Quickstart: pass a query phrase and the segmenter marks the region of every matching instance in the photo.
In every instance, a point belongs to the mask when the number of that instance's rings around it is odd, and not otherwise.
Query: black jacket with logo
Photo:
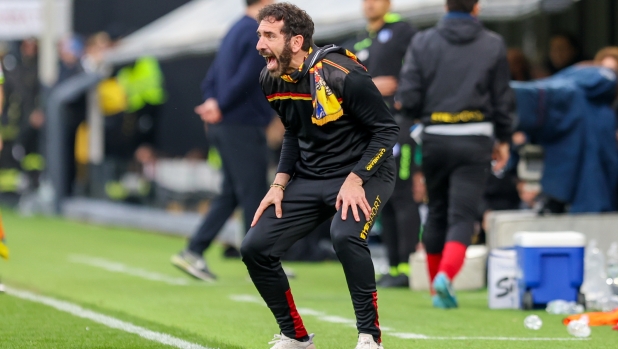
[[[285,127],[285,132],[278,172],[311,179],[323,179],[344,177],[353,172],[366,182],[375,173],[385,160],[392,157],[392,149],[396,142],[399,128],[366,70],[364,66],[344,55],[337,53],[329,53],[320,59],[323,64],[323,79],[340,101],[344,114],[340,118],[320,125],[313,123],[312,116],[314,111],[310,87],[310,74],[305,74],[297,83],[287,82],[280,78],[271,77],[266,68],[262,72],[260,78],[262,89],[272,107],[279,115]],[[312,68],[305,62],[305,70]]]
[[[369,73],[372,77],[385,76],[393,76],[398,77],[401,69],[404,56],[413,36],[418,31],[408,23],[399,20],[398,16],[390,15],[393,19],[387,19],[383,27],[376,31],[364,30],[358,34],[352,46],[353,50],[366,67]]]
[[[419,33],[414,37],[406,55],[400,78],[400,83],[395,99],[402,103],[403,108],[409,116],[422,119],[425,125],[493,122],[495,137],[501,141],[508,141],[512,132],[512,119],[510,115],[513,97],[509,84],[509,69],[507,61],[505,43],[499,35],[484,28],[478,20],[466,15],[447,15],[437,26]]]

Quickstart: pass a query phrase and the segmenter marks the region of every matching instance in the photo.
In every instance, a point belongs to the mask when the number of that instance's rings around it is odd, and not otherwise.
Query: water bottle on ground
[[[579,314],[584,312],[584,306],[576,303],[577,302],[570,302],[563,300],[555,300],[547,303],[546,311],[551,314],[560,315],[564,315]]]
[[[567,327],[567,331],[572,335],[579,338],[586,338],[590,336],[591,332],[589,325],[588,326],[589,321],[588,317],[584,315],[580,319],[576,320],[570,322]]]
[[[524,321],[524,326],[528,329],[535,330],[539,330],[542,326],[542,320],[536,315],[531,315],[527,317],[526,317]]]
[[[618,242],[613,242],[607,252],[607,282],[611,287],[613,295],[618,295]]]
[[[598,309],[597,302],[605,298],[608,298],[612,296],[611,289],[607,282],[605,259],[602,253],[597,246],[596,240],[591,240],[585,251],[584,276],[584,281],[580,291],[586,296],[586,308],[591,309]]]
[[[594,309],[597,310],[604,312],[609,312],[614,310],[618,308],[618,296],[612,295],[614,296],[608,297],[604,297],[600,299],[595,301],[595,304]]]

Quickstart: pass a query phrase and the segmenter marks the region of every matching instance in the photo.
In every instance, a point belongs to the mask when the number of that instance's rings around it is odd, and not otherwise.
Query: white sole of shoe
[[[171,259],[171,263],[178,268],[183,271],[200,280],[209,282],[213,282],[216,280],[207,274],[202,272],[199,270],[193,267],[181,258],[175,255]]]

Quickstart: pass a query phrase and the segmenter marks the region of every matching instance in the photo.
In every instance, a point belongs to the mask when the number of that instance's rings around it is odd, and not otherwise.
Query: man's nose
[[[256,48],[258,51],[265,50],[267,48],[265,44],[263,42],[263,37],[260,37],[256,46]]]

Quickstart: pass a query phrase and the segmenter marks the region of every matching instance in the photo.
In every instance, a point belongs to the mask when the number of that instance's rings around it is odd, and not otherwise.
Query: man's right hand
[[[282,218],[282,213],[281,204],[284,194],[283,188],[275,187],[271,187],[270,189],[260,204],[255,214],[252,222],[251,227],[255,226],[263,213],[266,209],[272,205],[275,205],[275,211],[277,218]]]
[[[277,186],[272,186],[260,204],[254,216],[254,218],[251,224],[251,228],[255,226],[266,209],[272,205],[275,205],[275,211],[277,219],[282,217],[282,210],[281,205],[283,198],[284,194],[284,190]],[[283,173],[278,173],[275,178],[274,183],[281,185],[284,187],[286,187],[290,179],[290,175]]]
[[[203,121],[210,124],[214,124],[219,123],[222,119],[222,115],[220,110],[218,104],[217,100],[213,98],[209,98],[202,104],[194,108],[195,113],[199,115]]]
[[[495,171],[502,171],[506,166],[509,160],[510,154],[510,147],[509,143],[505,142],[501,142],[495,144],[492,156],[492,158],[495,162],[493,169]]]

